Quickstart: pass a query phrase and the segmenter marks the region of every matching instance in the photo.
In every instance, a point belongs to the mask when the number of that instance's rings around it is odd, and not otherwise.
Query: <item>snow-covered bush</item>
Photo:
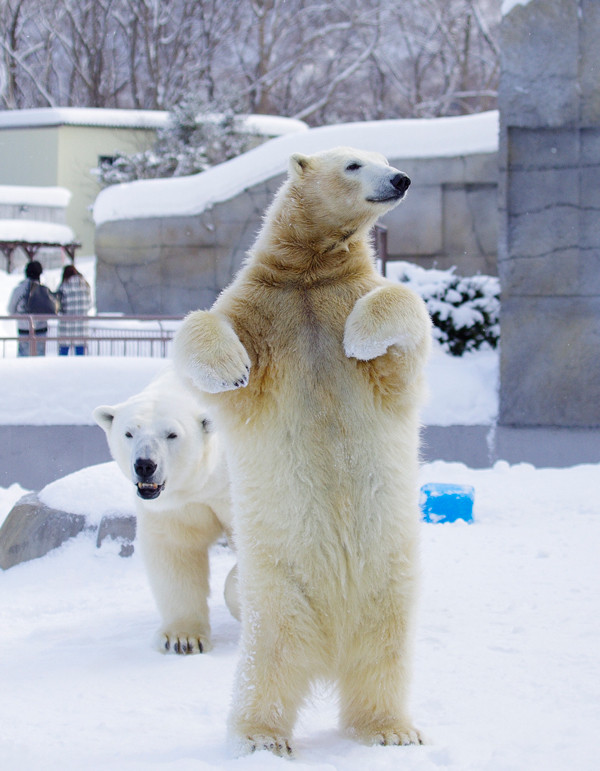
[[[447,351],[455,356],[487,346],[496,349],[500,336],[499,316],[500,308],[500,286],[498,278],[484,275],[477,275],[469,277],[459,277],[454,274],[454,268],[445,271],[433,269],[427,270],[411,263],[398,262],[387,265],[398,280],[408,285],[424,299],[434,324],[434,336]]]
[[[216,111],[215,106],[191,99],[183,102],[171,112],[167,127],[158,130],[155,143],[152,149],[134,153],[115,152],[112,158],[101,161],[98,167],[92,171],[103,187],[139,179],[149,179],[182,176],[197,173],[237,156],[250,148],[256,136],[244,126],[244,118],[236,114],[233,107],[227,106]]]

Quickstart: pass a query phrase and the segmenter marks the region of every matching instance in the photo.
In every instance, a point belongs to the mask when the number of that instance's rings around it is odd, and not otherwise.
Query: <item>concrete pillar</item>
[[[600,44],[600,2],[596,0],[532,0],[514,5],[502,20],[502,69],[499,98],[500,112],[500,210],[498,264],[502,287],[500,424],[513,426],[600,427]]]

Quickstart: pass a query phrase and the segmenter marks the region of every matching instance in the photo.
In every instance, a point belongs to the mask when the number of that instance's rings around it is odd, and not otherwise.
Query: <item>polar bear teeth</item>
[[[164,488],[164,484],[151,483],[147,482],[138,482],[136,485],[138,491],[138,495],[143,498],[149,499],[157,497],[161,493]]]

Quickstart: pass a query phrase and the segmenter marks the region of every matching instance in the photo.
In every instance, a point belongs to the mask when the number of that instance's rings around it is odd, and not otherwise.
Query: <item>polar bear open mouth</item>
[[[157,498],[163,490],[165,486],[165,483],[160,484],[147,482],[139,482],[136,484],[137,490],[137,494],[142,498],[146,500]]]

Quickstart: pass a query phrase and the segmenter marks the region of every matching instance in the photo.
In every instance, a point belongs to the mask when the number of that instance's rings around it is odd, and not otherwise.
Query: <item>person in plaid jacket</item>
[[[72,265],[67,265],[63,271],[62,281],[58,291],[61,300],[61,304],[58,328],[58,336],[70,339],[59,342],[59,355],[68,355],[70,347],[74,347],[75,355],[83,355],[85,351],[85,342],[83,338],[87,337],[87,322],[81,319],[73,320],[66,320],[65,316],[86,316],[92,305],[90,286],[82,274]]]

